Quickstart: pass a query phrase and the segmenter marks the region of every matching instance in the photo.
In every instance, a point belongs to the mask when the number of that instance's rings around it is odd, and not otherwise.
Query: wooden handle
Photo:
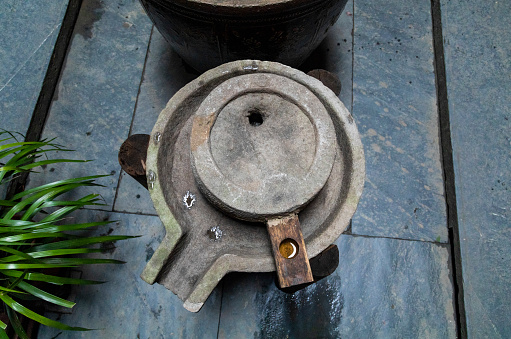
[[[278,279],[281,287],[284,288],[312,282],[314,280],[311,270],[297,214],[293,214],[280,218],[271,219],[267,221],[267,227],[271,242],[277,270]]]

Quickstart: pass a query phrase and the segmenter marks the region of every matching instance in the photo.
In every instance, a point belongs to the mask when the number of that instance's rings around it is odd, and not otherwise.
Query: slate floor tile
[[[0,5],[0,49],[0,129],[26,134],[39,95],[50,58],[53,52],[55,42],[60,30],[60,25],[67,7],[67,1],[63,0],[55,1],[50,4],[44,4],[39,1],[28,1],[22,2],[10,0],[5,0]],[[4,197],[8,186],[3,184],[0,188],[0,198]],[[21,31],[19,27],[25,27]]]
[[[389,1],[383,4],[371,1],[361,0],[355,2],[353,98],[353,114],[362,137],[366,160],[366,183],[361,201],[353,220],[353,233],[367,235],[443,242],[447,242],[446,212],[440,155],[438,117],[436,102],[435,77],[433,70],[433,56],[431,26],[430,2]]]
[[[511,115],[510,111],[511,93],[511,31],[511,3],[503,1],[482,2],[472,1],[465,2],[441,1],[450,122],[455,176],[464,293],[468,338],[507,338],[511,337],[511,218]]]
[[[26,134],[28,126],[42,86],[43,81],[54,46],[55,42],[60,30],[60,25],[67,7],[67,0],[52,1],[48,4],[40,1],[25,1],[3,0],[0,6],[0,64],[0,128]]]
[[[327,36],[323,41],[299,69],[305,72],[315,69],[324,69],[337,75],[342,85],[342,89],[339,98],[351,113],[352,107],[352,57],[353,53],[352,48],[353,12],[353,0],[347,2],[344,10],[335,24],[331,27]]]

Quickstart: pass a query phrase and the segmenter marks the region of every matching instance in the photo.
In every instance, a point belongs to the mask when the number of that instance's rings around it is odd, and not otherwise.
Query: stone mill
[[[166,230],[166,235],[142,273],[142,278],[150,284],[158,282],[176,294],[183,302],[186,309],[197,313],[222,277],[231,272],[264,272],[277,271],[280,287],[304,286],[314,281],[309,262],[333,243],[348,226],[362,193],[365,171],[363,148],[354,119],[336,95],[320,81],[302,72],[279,63],[253,60],[241,60],[224,64],[207,72],[188,84],[173,96],[161,113],[147,142],[147,154],[142,161],[151,198]]]

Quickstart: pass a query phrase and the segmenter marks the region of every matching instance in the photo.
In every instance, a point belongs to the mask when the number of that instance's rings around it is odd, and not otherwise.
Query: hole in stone
[[[299,247],[296,241],[292,239],[288,238],[287,238],[280,243],[279,247],[279,251],[281,255],[285,258],[290,259],[294,258],[298,253],[299,251]]]
[[[182,200],[184,204],[187,209],[191,209],[191,208],[194,204],[196,201],[196,197],[188,191],[187,191]]]
[[[249,113],[248,117],[250,125],[254,126],[258,126],[262,124],[263,122],[263,116],[259,110],[252,110],[247,113]]]

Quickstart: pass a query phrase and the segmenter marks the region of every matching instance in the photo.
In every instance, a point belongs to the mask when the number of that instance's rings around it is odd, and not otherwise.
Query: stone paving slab
[[[458,212],[459,231],[461,246],[465,307],[469,338],[511,338],[511,169],[511,112],[509,107],[511,100],[511,37],[510,33],[511,21],[511,3],[504,1],[483,2],[479,1],[442,1],[442,21],[445,53],[448,96]]]
[[[0,6],[0,28],[2,33],[0,37],[0,128],[18,132],[25,134],[29,125],[34,108],[36,104],[53,50],[67,6],[68,0],[53,1],[46,3],[39,1],[25,1],[3,0]]]
[[[46,168],[31,184],[37,184],[69,177],[96,174],[113,174],[98,181],[106,186],[96,192],[101,194],[107,204],[112,206],[120,172],[117,156],[118,149],[128,135],[143,69],[144,61],[152,25],[138,2],[129,0],[111,1],[85,0],[82,5],[72,41],[44,131],[43,138],[57,137],[57,142],[77,151],[73,153],[58,154],[54,156],[96,160],[89,163]],[[79,194],[89,193],[90,189],[84,189]]]
[[[353,115],[360,131],[365,152],[367,177],[363,195],[356,214],[353,219],[352,233],[366,235],[443,242],[447,242],[446,212],[440,155],[438,119],[433,61],[430,1],[388,1],[383,4],[367,0],[356,0],[355,4],[354,33]]]
[[[424,242],[342,235],[337,243],[340,251],[340,263],[335,273],[319,282],[291,296],[282,292],[274,286],[274,274],[234,274],[225,278],[219,332],[219,338],[410,338],[455,338],[456,334],[449,264],[448,246]]]
[[[99,329],[91,332],[70,332],[41,326],[38,338],[54,338],[57,334],[59,339],[72,338],[216,338],[217,334],[221,295],[219,287],[215,290],[205,304],[201,312],[196,314],[189,312],[182,307],[182,302],[171,292],[159,284],[149,285],[139,277],[145,265],[156,249],[164,235],[164,229],[158,217],[104,212],[95,210],[83,210],[76,214],[76,222],[100,221],[105,219],[118,221],[103,229],[94,230],[93,235],[105,235],[108,231],[112,235],[143,235],[140,237],[114,243],[115,247],[101,257],[127,261],[122,265],[98,265],[81,268],[82,278],[95,280],[108,281],[102,285],[80,286],[72,289],[73,301],[77,303],[70,314],[47,313],[47,316],[73,326],[81,326]]]

